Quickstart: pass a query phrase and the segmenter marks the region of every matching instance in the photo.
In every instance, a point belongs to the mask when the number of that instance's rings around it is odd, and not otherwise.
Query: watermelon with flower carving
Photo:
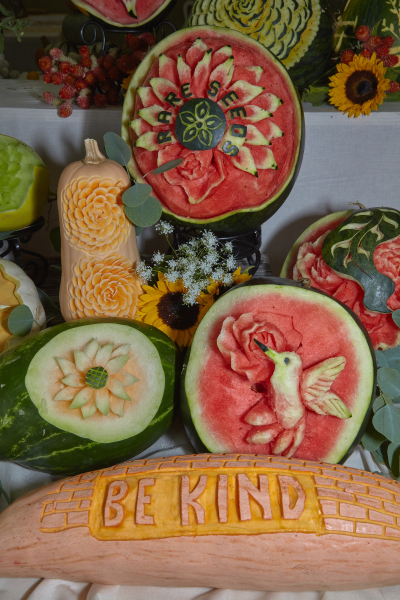
[[[285,69],[275,57],[256,41],[237,32],[213,27],[194,27],[172,34],[152,49],[135,72],[126,95],[123,112],[122,135],[132,146],[133,156],[128,166],[133,177],[139,181],[151,170],[173,159],[182,158],[181,164],[173,170],[157,175],[150,174],[146,178],[163,207],[164,217],[176,224],[232,233],[250,231],[273,215],[290,193],[300,166],[303,148],[303,114],[296,91]]]

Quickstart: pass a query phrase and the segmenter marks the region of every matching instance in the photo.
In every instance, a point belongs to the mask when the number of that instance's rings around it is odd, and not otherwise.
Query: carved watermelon
[[[303,120],[301,105],[286,70],[261,44],[237,32],[213,27],[195,27],[172,34],[153,48],[135,72],[126,95],[123,111],[122,135],[133,147],[133,157],[128,166],[133,177],[141,181],[142,176],[163,163],[180,157],[184,160],[176,169],[160,175],[149,175],[146,179],[152,186],[154,194],[163,204],[164,217],[177,224],[232,233],[250,231],[272,216],[285,200],[294,184],[301,161]]]
[[[325,0],[304,0],[300,2],[288,0],[195,0],[188,22],[188,26],[199,25],[211,25],[225,27],[244,33],[259,41],[279,59],[288,70],[295,85],[303,89],[327,70],[333,49],[333,22],[329,2]]]
[[[336,463],[345,459],[359,441],[367,423],[371,403],[375,393],[375,357],[367,332],[352,311],[339,302],[320,292],[306,289],[285,279],[273,278],[259,278],[235,288],[222,296],[203,318],[195,334],[182,384],[182,407],[187,429],[198,450],[200,441],[211,452],[259,453]]]
[[[84,14],[88,15],[92,15],[111,25],[119,27],[141,27],[159,20],[165,16],[172,8],[176,0],[72,0],[75,5],[79,7]]]
[[[355,312],[363,323],[371,338],[374,348],[382,350],[400,345],[400,331],[392,319],[391,312],[400,308],[400,211],[389,208],[371,208],[355,212],[349,211],[338,212],[321,219],[312,225],[299,237],[284,263],[281,276],[297,280],[304,277],[310,279],[312,286],[325,292],[344,303]]]

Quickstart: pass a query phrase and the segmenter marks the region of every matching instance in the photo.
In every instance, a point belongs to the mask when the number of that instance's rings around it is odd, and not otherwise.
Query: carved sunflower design
[[[63,358],[55,358],[62,373],[62,377],[59,382],[61,389],[54,398],[55,401],[71,401],[69,409],[80,409],[84,420],[98,411],[106,417],[110,411],[115,414],[122,417],[124,413],[124,402],[133,400],[125,389],[140,380],[133,375],[123,369],[130,359],[129,352],[129,345],[124,345],[114,348],[113,342],[101,346],[96,338],[86,345],[84,349],[75,351],[73,361]]]
[[[283,101],[259,84],[264,69],[256,65],[236,65],[231,46],[225,46],[213,51],[199,37],[188,49],[174,58],[161,54],[158,61],[158,77],[150,77],[147,85],[136,89],[140,99],[137,117],[129,123],[136,135],[135,147],[158,153],[157,158],[158,166],[180,156],[184,161],[174,170],[163,174],[168,184],[180,186],[186,193],[189,204],[196,204],[201,202],[225,180],[228,165],[257,177],[259,169],[279,169],[272,147],[273,139],[283,137],[283,132],[271,118],[281,105]]]

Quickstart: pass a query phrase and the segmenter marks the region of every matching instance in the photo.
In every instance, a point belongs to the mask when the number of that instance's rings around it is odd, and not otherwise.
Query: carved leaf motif
[[[196,120],[204,120],[209,116],[210,108],[209,103],[205,101],[200,103],[195,107],[195,112]]]
[[[193,140],[197,137],[198,131],[196,127],[187,127],[185,131],[183,137],[183,141],[185,142],[189,142]]]
[[[181,120],[182,124],[189,126],[195,124],[196,120],[195,116],[189,111],[184,111],[179,113],[179,119]]]
[[[215,130],[219,128],[222,124],[222,119],[216,116],[211,116],[206,119],[205,124],[207,128],[211,130]]]
[[[201,143],[207,146],[210,146],[212,141],[212,134],[208,131],[209,130],[204,128],[200,130],[199,135],[199,139]]]
[[[330,268],[346,278],[353,279],[360,283],[365,292],[363,302],[365,307],[369,310],[382,313],[390,313],[387,303],[388,298],[392,295],[395,289],[395,284],[393,280],[379,272],[374,265],[373,256],[377,246],[400,235],[400,212],[394,209],[386,208],[380,208],[371,210],[362,210],[355,213],[328,235],[324,241],[322,249],[323,258]]]

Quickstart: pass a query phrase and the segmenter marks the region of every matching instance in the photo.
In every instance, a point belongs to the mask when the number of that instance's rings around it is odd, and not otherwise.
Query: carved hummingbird
[[[301,357],[295,352],[276,352],[255,339],[253,340],[275,365],[274,371],[268,383],[268,405],[263,399],[245,415],[245,421],[252,426],[246,439],[249,444],[264,444],[271,443],[271,452],[275,455],[283,454],[288,457],[292,457],[304,439],[306,424],[306,408],[322,415],[328,415],[346,419],[352,416],[350,411],[341,399],[335,394],[330,389],[334,381],[346,365],[346,357],[340,356],[327,359],[312,367],[304,370]]]

